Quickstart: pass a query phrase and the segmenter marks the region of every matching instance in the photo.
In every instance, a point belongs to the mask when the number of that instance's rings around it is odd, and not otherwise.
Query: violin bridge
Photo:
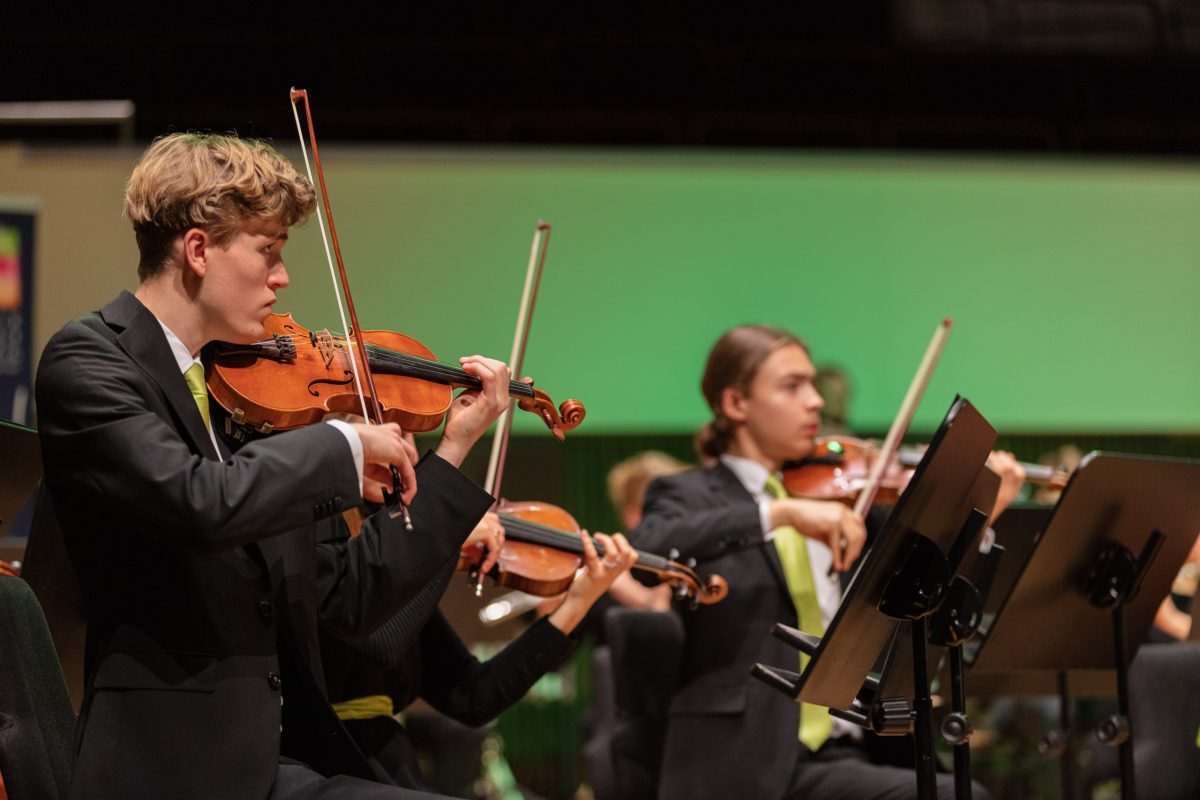
[[[327,330],[325,330],[314,336],[314,344],[323,358],[326,369],[330,367],[338,349],[339,345],[335,343],[331,333]]]

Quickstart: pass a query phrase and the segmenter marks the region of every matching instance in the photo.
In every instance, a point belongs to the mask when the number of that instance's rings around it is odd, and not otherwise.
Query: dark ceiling
[[[292,84],[309,89],[322,139],[393,142],[520,143],[592,145],[743,146],[1188,154],[1200,152],[1200,0],[877,0],[859,3],[712,3],[688,2],[580,4],[500,1],[395,4],[385,10],[306,2],[285,7],[130,3],[114,8],[44,5],[8,9],[0,20],[0,101],[130,99],[137,104],[133,132],[138,140],[176,129],[235,129],[244,134],[288,138],[293,128],[286,93]],[[115,127],[0,126],[0,138],[113,138]]]

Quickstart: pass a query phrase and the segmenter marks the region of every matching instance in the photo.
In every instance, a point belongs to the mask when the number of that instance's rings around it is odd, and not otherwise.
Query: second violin
[[[538,596],[547,597],[559,594],[569,587],[582,563],[583,547],[579,537],[580,525],[567,511],[550,503],[526,502],[504,502],[496,508],[505,530],[505,541],[492,575],[497,584]],[[690,567],[656,555],[639,551],[632,568],[657,575],[660,580],[673,586],[677,597],[693,605],[710,604],[723,600],[729,591],[725,579],[715,575],[702,578]],[[467,553],[459,561],[459,570],[478,568],[478,560]],[[603,544],[594,541],[599,556],[604,557]]]

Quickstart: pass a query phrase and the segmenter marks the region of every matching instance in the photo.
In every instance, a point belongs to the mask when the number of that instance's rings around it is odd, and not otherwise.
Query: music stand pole
[[[965,668],[960,647],[955,647],[950,653],[951,688],[954,723],[959,728],[948,732],[945,722],[942,729],[943,737],[949,739],[952,735],[953,758],[955,781],[955,793],[957,800],[970,800],[972,796],[969,739],[971,728],[965,714],[966,699],[965,680]]]
[[[1119,713],[1102,721],[1097,732],[1098,739],[1107,745],[1119,747],[1122,800],[1136,800],[1136,788],[1134,784],[1134,762],[1128,682],[1129,660],[1127,641],[1126,607],[1136,594],[1148,569],[1166,538],[1160,530],[1153,530],[1147,540],[1140,555],[1136,559],[1128,548],[1120,544],[1113,544],[1101,552],[1096,559],[1088,581],[1087,592],[1088,601],[1098,608],[1111,608],[1115,668]]]
[[[927,664],[927,625],[924,617],[912,620],[911,631],[913,657],[914,699],[915,720],[913,733],[915,741],[918,800],[936,800],[937,795],[936,778],[936,767],[933,738],[932,701]]]
[[[968,740],[970,728],[965,712],[965,685],[960,644],[976,630],[983,604],[978,590],[962,575],[950,576],[950,562],[961,563],[962,553],[976,541],[987,520],[986,513],[974,508],[967,515],[956,538],[949,559],[927,538],[915,534],[908,556],[883,592],[879,610],[890,617],[910,620],[912,649],[914,736],[919,799],[936,798],[936,764],[934,752],[931,686],[928,668],[928,644],[951,647],[951,658],[958,661],[955,712],[952,723],[961,721],[959,735],[954,738],[956,798],[970,800],[972,796]]]
[[[1074,766],[1074,757],[1070,744],[1072,732],[1072,700],[1069,690],[1068,673],[1064,670],[1059,673],[1061,745],[1061,752],[1058,757],[1060,764],[1060,783],[1063,800],[1074,800],[1075,795]]]

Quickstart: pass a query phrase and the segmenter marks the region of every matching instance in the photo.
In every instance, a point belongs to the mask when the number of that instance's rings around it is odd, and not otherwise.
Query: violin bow
[[[518,309],[513,343],[509,361],[514,379],[519,379],[523,371],[523,365],[528,343],[530,327],[540,285],[552,227],[549,222],[539,219],[534,232],[523,291]],[[505,460],[511,432],[513,414],[511,404],[501,416],[497,425],[497,431],[490,454],[484,489],[498,499],[500,491]]]
[[[369,367],[369,360],[351,294],[349,283],[334,224],[333,215],[319,154],[309,98],[305,89],[290,89],[290,98],[301,150],[310,183],[319,185],[322,202],[325,212],[323,217],[319,206],[316,211],[337,305],[343,327],[354,340],[355,345],[347,348],[355,386],[364,418],[375,424],[383,424],[383,412]],[[396,466],[391,466],[392,493],[385,492],[385,503],[392,517],[402,516],[406,530],[412,531],[413,527],[409,510],[401,498],[404,488]],[[304,105],[308,136],[312,152],[311,164],[297,105],[302,101]],[[313,166],[315,162],[317,182],[313,178]],[[369,392],[371,402],[369,406],[366,398]],[[336,256],[336,272],[333,264]]]
[[[907,430],[942,353],[953,325],[953,320],[946,316],[936,328],[922,360],[910,384],[899,411],[872,466],[863,489],[860,493],[853,510],[863,518],[875,499],[885,467],[898,449],[901,441]]]
[[[514,378],[518,378],[522,374],[525,353],[527,349],[531,322],[546,257],[552,225],[548,222],[539,218],[534,232],[522,296],[518,307],[514,338],[509,360]],[[503,472],[512,426],[512,402],[500,417],[490,453],[484,489],[496,499],[493,509],[498,504]],[[482,572],[478,576],[474,589],[475,597],[481,597],[484,577]]]

